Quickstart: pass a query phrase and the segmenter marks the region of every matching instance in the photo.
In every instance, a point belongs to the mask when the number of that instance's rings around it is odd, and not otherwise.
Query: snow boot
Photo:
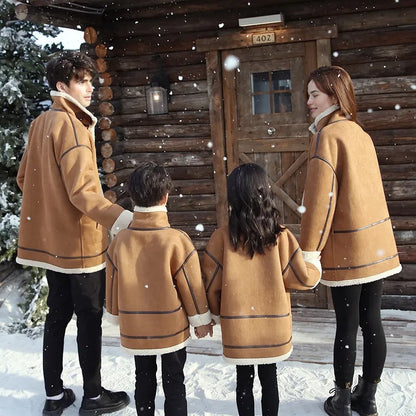
[[[368,382],[364,380],[361,376],[359,376],[358,383],[354,388],[351,397],[351,404],[352,410],[358,412],[360,416],[378,416],[377,408],[375,400],[375,395],[377,388],[377,382],[373,383]]]
[[[325,401],[324,405],[324,409],[328,415],[333,416],[352,416],[351,405],[351,388],[341,388],[336,385],[335,384],[335,388],[330,390],[330,393],[334,393],[334,395],[330,397]]]

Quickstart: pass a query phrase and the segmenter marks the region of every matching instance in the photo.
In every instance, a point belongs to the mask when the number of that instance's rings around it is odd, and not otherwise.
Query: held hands
[[[209,334],[211,338],[213,335],[213,322],[210,323],[205,325],[195,327],[194,331],[196,336],[198,339],[203,338],[207,335]]]

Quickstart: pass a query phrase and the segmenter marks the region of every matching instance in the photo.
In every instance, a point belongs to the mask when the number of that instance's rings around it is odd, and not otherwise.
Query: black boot
[[[375,395],[377,388],[377,383],[372,383],[365,381],[360,375],[359,377],[358,384],[354,388],[351,397],[351,404],[352,410],[358,412],[360,416],[378,416],[377,408],[375,400]]]
[[[350,388],[341,388],[336,385],[334,389],[331,389],[330,393],[334,392],[334,396],[329,397],[324,404],[324,408],[327,414],[331,416],[352,416],[351,405],[351,392]]]

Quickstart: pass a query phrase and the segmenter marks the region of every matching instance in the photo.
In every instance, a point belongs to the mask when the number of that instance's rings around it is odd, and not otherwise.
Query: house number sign
[[[262,33],[254,34],[252,35],[253,43],[254,44],[261,44],[274,43],[275,41],[275,33],[273,32],[264,32],[266,33]]]

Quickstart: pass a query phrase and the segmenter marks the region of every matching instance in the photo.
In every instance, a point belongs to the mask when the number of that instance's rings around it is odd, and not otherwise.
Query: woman
[[[333,66],[319,68],[311,73],[308,82],[308,97],[307,104],[314,121],[310,129],[314,135],[310,147],[308,170],[303,203],[306,209],[301,222],[301,239],[300,244],[306,258],[320,256],[323,269],[322,283],[330,287],[336,315],[337,326],[334,347],[335,394],[325,401],[325,411],[332,416],[351,416],[351,408],[363,416],[377,416],[375,397],[376,389],[383,370],[386,353],[386,343],[380,315],[383,279],[401,271],[398,255],[386,202],[376,154],[371,138],[356,122],[356,104],[352,82],[348,73],[340,67]],[[364,341],[363,374],[351,395],[356,351],[356,337],[359,324],[361,328]]]

